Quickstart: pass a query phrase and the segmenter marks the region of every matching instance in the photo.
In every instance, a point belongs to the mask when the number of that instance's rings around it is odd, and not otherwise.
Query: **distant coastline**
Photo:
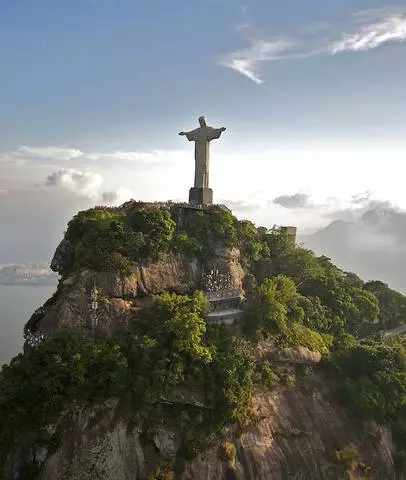
[[[36,281],[32,281],[28,280],[27,281],[19,280],[0,280],[0,285],[15,286],[53,286],[53,285],[57,286],[59,280],[55,279],[51,279],[53,280]]]
[[[49,265],[45,264],[10,264],[8,265],[0,265],[0,285],[25,286],[50,286],[57,285],[59,277],[59,275],[49,269]]]

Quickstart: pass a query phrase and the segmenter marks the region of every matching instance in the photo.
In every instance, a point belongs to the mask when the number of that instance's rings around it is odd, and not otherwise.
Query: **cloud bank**
[[[27,146],[23,145],[23,146],[18,147],[14,154],[16,157],[33,158],[31,157],[37,158],[66,161],[74,159],[80,157],[84,155],[80,150],[71,148],[54,147],[50,146],[42,147],[37,147]]]
[[[43,146],[39,147],[35,146],[21,145],[12,151],[0,153],[0,163],[21,164],[65,165],[70,165],[70,168],[74,168],[73,165],[93,164],[102,165],[111,165],[131,163],[144,168],[157,166],[176,162],[185,152],[156,150],[150,152],[136,151],[125,151],[121,150],[110,152],[85,152],[79,149],[66,147],[50,146]]]

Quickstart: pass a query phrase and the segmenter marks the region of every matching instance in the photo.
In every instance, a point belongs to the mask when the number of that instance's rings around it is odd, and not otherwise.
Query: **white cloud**
[[[26,165],[27,161],[25,158],[20,158],[16,152],[9,153],[5,152],[1,152],[0,155],[0,164],[6,165],[21,166]]]
[[[77,149],[69,148],[54,147],[50,146],[40,147],[36,147],[21,145],[23,146],[18,147],[14,155],[22,157],[30,157],[54,160],[61,160],[65,161],[77,158],[83,155],[83,152]]]
[[[48,176],[45,181],[45,185],[49,187],[59,187],[90,198],[97,198],[99,195],[99,190],[103,181],[103,177],[99,174],[88,171],[83,171],[72,169],[64,170],[56,171],[49,175]]]
[[[171,162],[175,161],[177,156],[180,152],[172,152],[160,150],[155,150],[151,152],[123,151],[118,151],[107,153],[90,153],[85,155],[89,160],[96,161],[107,161],[115,162],[119,161],[124,162],[130,162],[147,165],[151,165]]]
[[[220,65],[230,68],[245,76],[258,85],[262,85],[264,81],[258,71],[260,64],[280,60],[294,60],[308,58],[317,55],[333,55],[344,52],[359,52],[371,50],[388,43],[401,42],[406,41],[406,8],[392,7],[381,9],[372,9],[354,13],[351,18],[347,20],[346,25],[329,25],[323,22],[316,24],[299,28],[296,35],[284,39],[268,40],[257,40],[245,48],[227,54],[220,60]],[[248,25],[242,24],[236,28],[242,32],[247,31]]]
[[[41,184],[47,187],[54,187],[71,192],[79,196],[88,198],[97,203],[106,204],[115,206],[120,205],[132,198],[132,192],[128,189],[124,187],[120,187],[116,189],[107,191],[102,191],[103,177],[101,174],[90,171],[71,169],[57,170],[47,176],[46,180]]]
[[[242,74],[259,85],[263,84],[263,81],[256,72],[258,65],[263,62],[274,60],[281,58],[281,54],[292,48],[294,45],[292,41],[283,39],[272,41],[259,40],[251,44],[251,46],[228,54],[221,60],[220,64],[224,66],[232,69]]]
[[[339,40],[330,44],[329,51],[334,54],[344,52],[354,52],[371,50],[389,42],[402,41],[406,41],[406,15],[399,14],[382,18],[370,24],[361,25],[356,32],[343,34]]]

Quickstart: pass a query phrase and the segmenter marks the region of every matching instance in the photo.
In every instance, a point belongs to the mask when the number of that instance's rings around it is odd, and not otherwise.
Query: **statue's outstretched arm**
[[[187,132],[183,132],[183,131],[179,133],[179,135],[184,136],[186,136],[189,141],[196,141],[197,139],[197,129]]]
[[[227,129],[224,127],[218,128],[208,127],[210,128],[208,136],[209,141],[220,138],[222,132],[223,132]]]

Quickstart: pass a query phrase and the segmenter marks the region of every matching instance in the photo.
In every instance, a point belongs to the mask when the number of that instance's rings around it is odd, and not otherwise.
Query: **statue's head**
[[[205,117],[204,116],[200,116],[198,120],[201,127],[203,127],[207,126]]]

